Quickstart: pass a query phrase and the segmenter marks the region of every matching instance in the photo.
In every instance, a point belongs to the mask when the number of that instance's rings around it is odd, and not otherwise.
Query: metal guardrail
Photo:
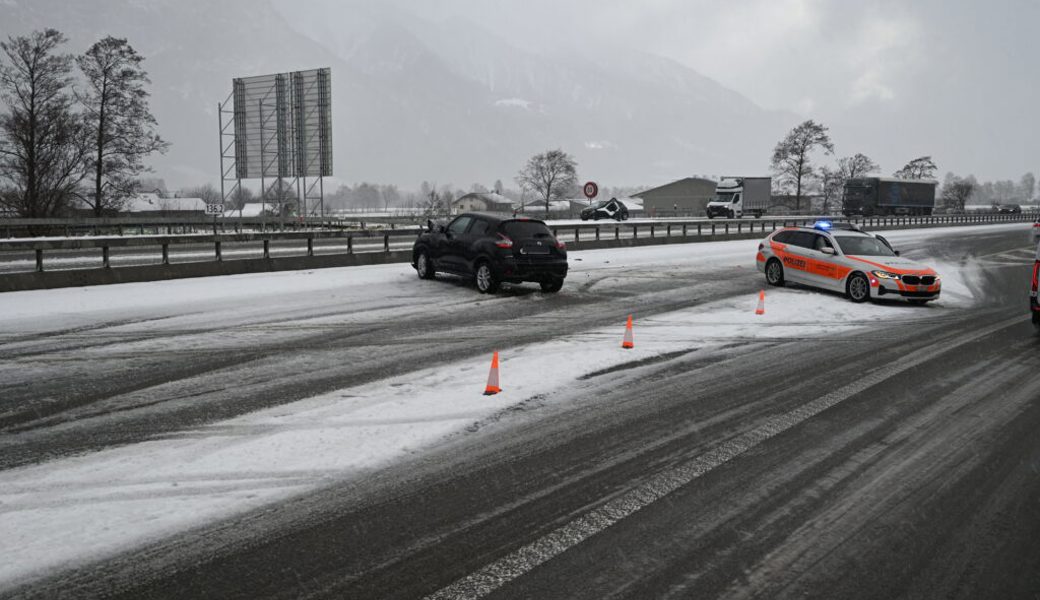
[[[61,218],[0,218],[0,238],[49,236],[102,235],[168,235],[210,232],[219,233],[254,231],[263,232],[299,231],[309,229],[364,229],[368,223],[389,224],[393,229],[402,224],[415,226],[422,218],[400,217],[375,218],[353,217],[220,217],[216,219],[199,215],[195,217],[167,217],[163,216],[145,217]]]
[[[148,248],[161,249],[161,264],[170,264],[170,247],[191,245],[212,245],[212,260],[223,261],[226,244],[262,244],[264,260],[271,257],[270,244],[276,241],[301,242],[300,256],[304,255],[301,243],[306,242],[306,256],[315,256],[315,241],[332,240],[346,240],[345,253],[370,252],[389,252],[408,238],[414,238],[424,230],[419,227],[349,230],[317,230],[189,234],[0,239],[0,263],[5,252],[33,252],[35,256],[35,271],[42,272],[45,266],[45,253],[101,248],[101,268],[111,268],[111,250],[115,248]],[[818,218],[754,219],[679,220],[605,223],[593,222],[552,226],[554,235],[578,248],[584,244],[607,240],[639,240],[654,238],[716,239],[720,237],[765,234],[778,228],[813,224]],[[865,228],[892,228],[1030,221],[1033,217],[1028,214],[966,214],[950,215],[856,218],[848,219],[837,217],[829,219],[836,222],[853,222]],[[365,240],[364,248],[356,248],[356,240]]]

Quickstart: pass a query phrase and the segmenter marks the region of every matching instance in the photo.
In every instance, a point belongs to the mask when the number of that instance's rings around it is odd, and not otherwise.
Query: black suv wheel
[[[428,254],[424,251],[420,251],[416,258],[416,270],[420,279],[433,279],[435,276],[435,271],[432,262],[429,258]]]
[[[481,262],[477,267],[475,274],[475,281],[478,291],[485,294],[493,294],[499,289],[499,282],[493,272],[488,262]]]
[[[555,293],[559,291],[563,286],[564,280],[560,278],[554,278],[546,280],[540,282],[541,290],[546,293]]]

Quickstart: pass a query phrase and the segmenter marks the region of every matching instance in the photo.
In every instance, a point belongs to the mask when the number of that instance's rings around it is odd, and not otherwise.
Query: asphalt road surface
[[[1040,598],[1040,342],[1026,313],[1030,258],[1024,237],[996,234],[927,238],[903,247],[909,258],[977,259],[985,268],[974,308],[957,309],[831,336],[746,341],[710,355],[682,354],[595,375],[560,393],[569,401],[534,405],[412,461],[233,519],[198,529],[109,560],[10,591],[11,597],[255,598]],[[275,345],[229,355],[218,348],[131,354],[95,369],[54,368],[45,382],[0,382],[3,469],[141,439],[401,372],[411,364],[431,365],[490,352],[504,336],[518,344],[621,319],[634,308],[644,315],[667,312],[724,296],[758,292],[762,276],[749,270],[694,275],[679,269],[662,278],[638,275],[599,294],[594,278],[548,302],[522,302],[529,289],[514,289],[515,303],[479,303],[462,283],[442,283],[471,305],[464,330],[453,315],[419,313],[382,324],[304,331]],[[76,331],[0,344],[0,359],[26,361],[78,347],[143,343],[142,337]],[[287,382],[257,365],[289,353],[324,365]],[[133,390],[172,381],[167,410],[135,412]],[[204,373],[215,369],[251,375],[253,384],[219,391]],[[330,352],[349,357],[339,370],[321,358]],[[166,340],[170,349],[197,332],[181,331]]]

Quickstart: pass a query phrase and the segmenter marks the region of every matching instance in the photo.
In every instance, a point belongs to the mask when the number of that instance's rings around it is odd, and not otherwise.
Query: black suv
[[[539,282],[544,292],[555,292],[561,290],[568,268],[565,244],[557,239],[543,221],[525,218],[508,218],[480,213],[464,213],[445,225],[428,222],[428,229],[420,234],[413,247],[412,264],[421,279],[432,279],[436,272],[445,272],[474,278],[478,290],[482,293],[494,293],[501,283]]]
[[[602,218],[611,218],[619,221],[628,219],[628,210],[626,206],[615,198],[611,198],[610,200],[600,201],[593,205],[585,208],[580,213],[581,220],[598,220]]]

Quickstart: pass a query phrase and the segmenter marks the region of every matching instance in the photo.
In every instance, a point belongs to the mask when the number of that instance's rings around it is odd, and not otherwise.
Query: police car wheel
[[[847,283],[846,290],[848,298],[854,302],[859,303],[865,302],[870,299],[869,282],[864,274],[856,273],[850,277]]]
[[[766,279],[768,284],[774,286],[783,287],[785,282],[783,266],[779,260],[772,258],[767,264],[765,268]]]

